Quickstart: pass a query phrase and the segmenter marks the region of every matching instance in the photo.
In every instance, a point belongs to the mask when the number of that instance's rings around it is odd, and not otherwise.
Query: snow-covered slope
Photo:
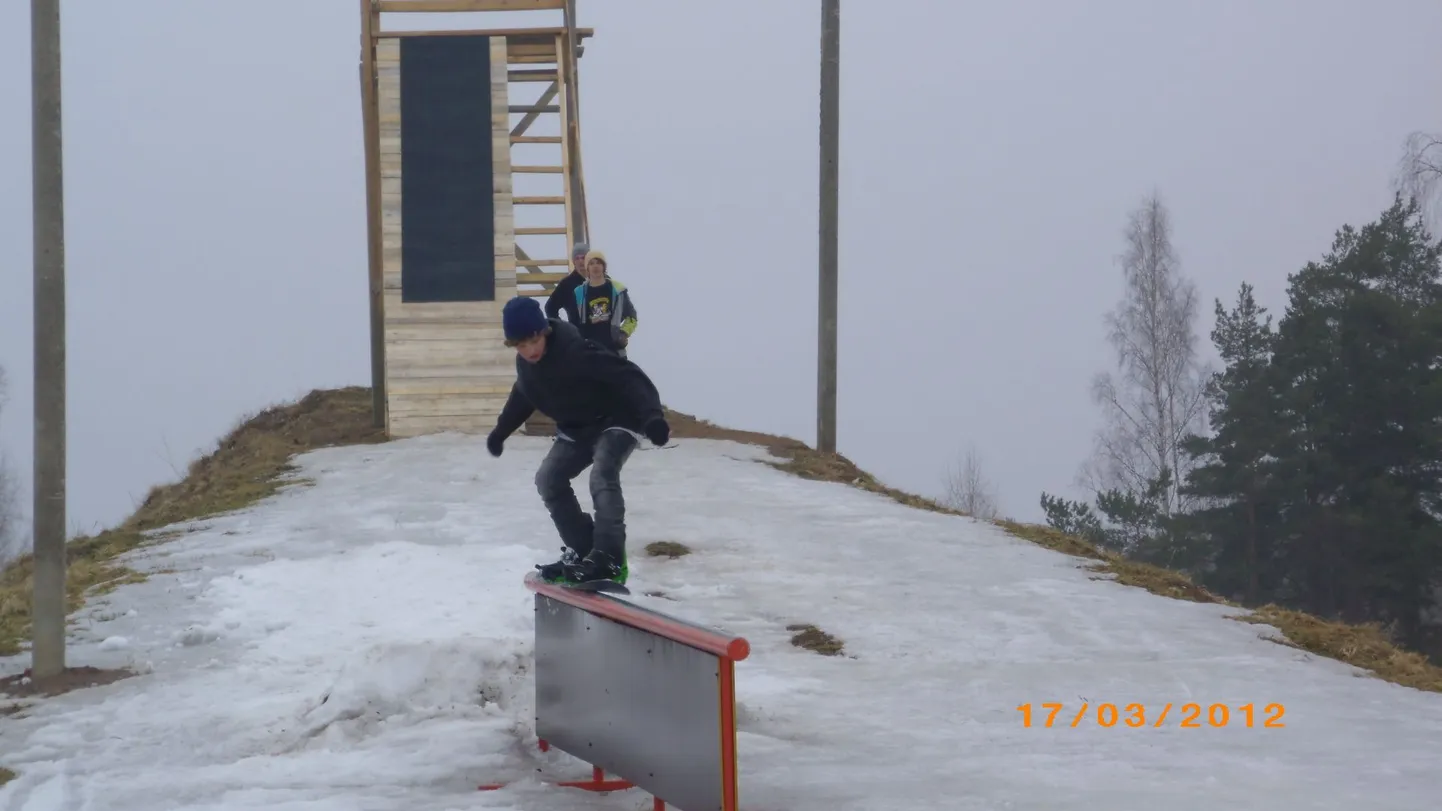
[[[1266,809],[1426,809],[1442,795],[1442,697],[1395,686],[1260,638],[1271,629],[1227,620],[1228,608],[1175,601],[1093,578],[1078,562],[967,519],[922,512],[846,486],[802,480],[757,463],[764,450],[727,442],[682,440],[677,448],[636,453],[624,474],[633,554],[654,539],[681,541],[695,553],[673,561],[633,556],[634,599],[747,636],[754,652],[738,666],[742,805],[757,811],[882,811],[886,809]],[[535,772],[583,778],[588,770],[564,755],[534,750],[529,667],[532,598],[520,578],[559,549],[531,479],[549,440],[517,437],[499,461],[485,454],[482,439],[446,436],[310,453],[297,461],[316,486],[292,488],[246,512],[202,522],[193,534],[146,551],[132,565],[162,572],[94,602],[80,626],[70,664],[136,665],[141,676],[39,702],[23,716],[0,719],[0,763],[21,775],[0,791],[0,809],[216,809],[649,809],[638,790],[603,796],[546,786]],[[814,623],[844,640],[846,656],[824,657],[789,645],[788,623]],[[1095,712],[1101,703],[1115,704],[1120,720],[1103,728]],[[1282,728],[1263,728],[1273,703],[1285,708]],[[1182,728],[1187,703],[1201,705],[1196,728]],[[0,660],[0,674],[21,671],[27,659]],[[512,782],[507,790],[476,792],[480,782]],[[1046,703],[1064,705],[1049,729]],[[1032,704],[1032,728],[1024,728],[1022,704]],[[1089,717],[1071,726],[1084,701]],[[1254,707],[1251,729],[1240,707]]]

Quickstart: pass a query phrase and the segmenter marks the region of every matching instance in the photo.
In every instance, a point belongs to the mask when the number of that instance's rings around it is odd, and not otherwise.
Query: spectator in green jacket
[[[609,276],[606,256],[600,251],[590,250],[586,257],[585,282],[575,287],[574,304],[581,317],[578,327],[582,335],[621,356],[626,357],[626,346],[638,323],[637,313],[626,286]]]

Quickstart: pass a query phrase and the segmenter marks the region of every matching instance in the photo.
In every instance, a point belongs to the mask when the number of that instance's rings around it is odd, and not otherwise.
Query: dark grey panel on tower
[[[495,301],[496,285],[490,36],[403,37],[400,42],[401,174],[402,259],[401,294],[403,302]]]

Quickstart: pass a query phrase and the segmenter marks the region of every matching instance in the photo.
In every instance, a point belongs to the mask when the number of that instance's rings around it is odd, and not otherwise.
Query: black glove
[[[663,446],[667,443],[670,433],[670,429],[664,418],[656,418],[645,425],[645,433],[648,439],[657,446]]]
[[[493,457],[501,457],[503,450],[504,437],[494,430],[488,436],[486,441],[487,449]]]

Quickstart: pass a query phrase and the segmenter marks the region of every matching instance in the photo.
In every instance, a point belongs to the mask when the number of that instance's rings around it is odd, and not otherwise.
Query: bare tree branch
[[[1403,150],[1393,182],[1394,189],[1405,196],[1416,199],[1425,216],[1432,221],[1442,212],[1442,135],[1415,131],[1405,139]]]
[[[946,476],[944,485],[945,491],[942,501],[944,505],[979,519],[988,520],[996,518],[999,513],[995,485],[984,476],[980,459],[974,447],[969,446],[959,466],[953,466]]]
[[[1195,285],[1181,275],[1172,241],[1171,215],[1154,192],[1130,215],[1125,235],[1126,249],[1120,257],[1125,291],[1117,307],[1105,316],[1109,340],[1117,355],[1117,375],[1099,373],[1092,386],[1093,400],[1103,409],[1104,425],[1095,438],[1093,455],[1081,468],[1077,482],[1093,492],[1114,488],[1140,496],[1164,469],[1172,471],[1173,483],[1163,498],[1163,509],[1169,514],[1186,507],[1178,491],[1189,466],[1180,446],[1189,433],[1203,430],[1205,382],[1209,371],[1198,364],[1194,326],[1199,301]]]

